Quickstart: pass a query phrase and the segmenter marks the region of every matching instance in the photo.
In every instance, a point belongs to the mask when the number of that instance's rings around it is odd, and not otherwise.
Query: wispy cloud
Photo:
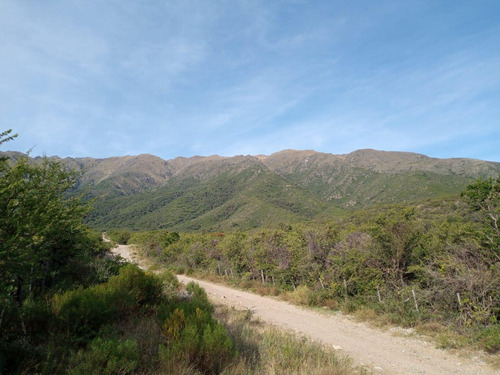
[[[497,140],[500,96],[500,29],[493,15],[500,10],[500,6],[485,1],[475,5],[462,3],[452,9],[431,1],[414,3],[391,1],[379,5],[366,0],[361,3],[331,3],[243,1],[153,1],[141,3],[131,1],[39,2],[27,3],[5,0],[0,3],[0,113],[0,128],[12,128],[21,135],[16,143],[19,150],[38,145],[34,152],[78,156],[107,156],[128,153],[152,153],[167,158],[179,155],[270,153],[286,148],[313,149],[341,154],[359,148],[396,149],[430,153],[436,156],[467,156],[500,160],[492,138]],[[479,147],[466,147],[466,139],[473,140]]]

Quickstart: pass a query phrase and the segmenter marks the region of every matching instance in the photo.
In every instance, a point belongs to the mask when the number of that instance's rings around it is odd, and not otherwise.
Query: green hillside
[[[344,155],[336,155],[311,151],[286,150],[271,155],[222,157],[217,155],[206,157],[177,158],[166,161],[153,155],[126,156],[103,159],[50,157],[49,159],[79,172],[80,176],[76,193],[84,191],[93,202],[94,210],[87,218],[87,223],[96,228],[164,229],[184,231],[216,231],[241,230],[341,216],[347,211],[355,211],[384,204],[417,202],[428,199],[455,196],[476,178],[495,177],[500,174],[500,163],[469,159],[439,159],[413,153],[360,150]],[[14,160],[23,154],[6,153]],[[31,162],[40,163],[43,158],[33,158]]]
[[[329,207],[328,203],[317,198],[309,192],[294,185],[282,177],[272,173],[260,164],[254,164],[240,170],[223,172],[203,179],[173,177],[166,186],[154,190],[129,196],[122,196],[98,200],[93,213],[89,220],[96,227],[125,227],[137,229],[152,228],[166,228],[178,230],[226,230],[234,228],[248,229],[280,222],[301,221],[313,218]]]

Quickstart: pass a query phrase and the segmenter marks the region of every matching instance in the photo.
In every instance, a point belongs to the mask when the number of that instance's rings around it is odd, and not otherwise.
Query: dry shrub
[[[264,296],[268,294],[267,291],[268,293],[267,287],[263,286],[258,286],[260,287],[255,288],[255,293],[259,294],[260,296]]]
[[[284,293],[282,296],[283,299],[297,305],[304,305],[308,306],[310,304],[311,298],[311,294],[312,292],[310,288],[304,285],[302,285],[298,287],[293,291]]]
[[[252,287],[252,280],[248,279],[242,279],[239,284],[241,288],[246,289],[248,289]]]
[[[337,300],[333,299],[326,299],[323,301],[323,305],[331,310],[338,310],[339,308],[339,304]]]
[[[255,292],[260,295],[263,296],[275,296],[279,295],[279,290],[278,288],[274,286],[270,286],[260,285],[255,288]]]
[[[421,334],[433,336],[440,334],[446,331],[446,327],[440,323],[438,322],[426,322],[428,323],[423,323],[416,326],[415,329],[418,334]]]
[[[368,308],[361,308],[357,310],[356,310],[354,314],[355,318],[360,321],[373,321],[377,320],[378,316],[378,315],[375,311],[375,310]]]

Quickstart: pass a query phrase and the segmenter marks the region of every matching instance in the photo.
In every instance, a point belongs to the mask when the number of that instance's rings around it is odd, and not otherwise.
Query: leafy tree
[[[479,213],[479,218],[482,223],[484,223],[487,229],[485,233],[487,240],[494,248],[496,253],[496,261],[500,260],[500,188],[500,175],[496,179],[490,178],[485,180],[479,179],[467,186],[465,191],[462,194],[462,196],[473,210]]]
[[[407,272],[409,267],[418,262],[418,255],[421,251],[419,241],[421,237],[421,232],[418,220],[415,216],[415,211],[412,207],[411,209],[396,209],[389,213],[380,215],[370,229],[371,234],[378,243],[380,247],[380,259],[384,264],[384,270],[388,283],[395,289],[405,286],[411,273]]]
[[[235,271],[238,275],[248,271],[248,237],[245,233],[237,231],[226,236],[223,239],[219,244],[225,259],[228,263],[229,267]]]
[[[11,130],[8,130],[1,133],[0,134],[0,145],[1,145],[6,142],[10,141],[17,137],[17,134],[10,136]],[[8,164],[7,163],[8,157],[4,156],[0,157],[0,173],[2,173],[8,168]]]
[[[8,134],[11,134],[12,130],[9,129],[1,133],[0,134],[0,145],[4,143],[12,140],[17,137],[17,134],[10,135]],[[5,157],[1,159],[6,159]]]
[[[38,295],[55,285],[71,284],[74,279],[82,276],[75,273],[72,266],[99,249],[99,241],[81,221],[89,208],[83,204],[79,196],[71,196],[67,194],[75,184],[77,176],[74,172],[66,171],[59,163],[43,160],[41,164],[29,163],[27,158],[21,158],[13,166],[3,160],[0,172],[0,264],[2,271],[0,275],[0,296],[4,301],[14,300],[20,303],[30,294]],[[10,132],[2,132],[0,143],[14,137],[5,138]]]

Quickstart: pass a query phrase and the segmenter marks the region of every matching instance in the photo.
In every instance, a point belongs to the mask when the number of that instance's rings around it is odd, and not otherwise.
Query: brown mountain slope
[[[311,151],[284,150],[271,155],[222,157],[215,155],[207,157],[196,156],[189,158],[180,157],[166,161],[153,155],[126,156],[102,159],[50,157],[82,172],[80,188],[88,187],[91,195],[98,198],[96,209],[91,221],[101,225],[132,226],[139,222],[139,227],[174,227],[178,229],[244,227],[287,221],[298,221],[331,214],[345,208],[356,209],[383,203],[404,202],[457,194],[475,178],[500,175],[500,164],[470,159],[439,159],[413,153],[360,150],[344,155],[336,155]],[[15,158],[19,153],[10,153]]]

